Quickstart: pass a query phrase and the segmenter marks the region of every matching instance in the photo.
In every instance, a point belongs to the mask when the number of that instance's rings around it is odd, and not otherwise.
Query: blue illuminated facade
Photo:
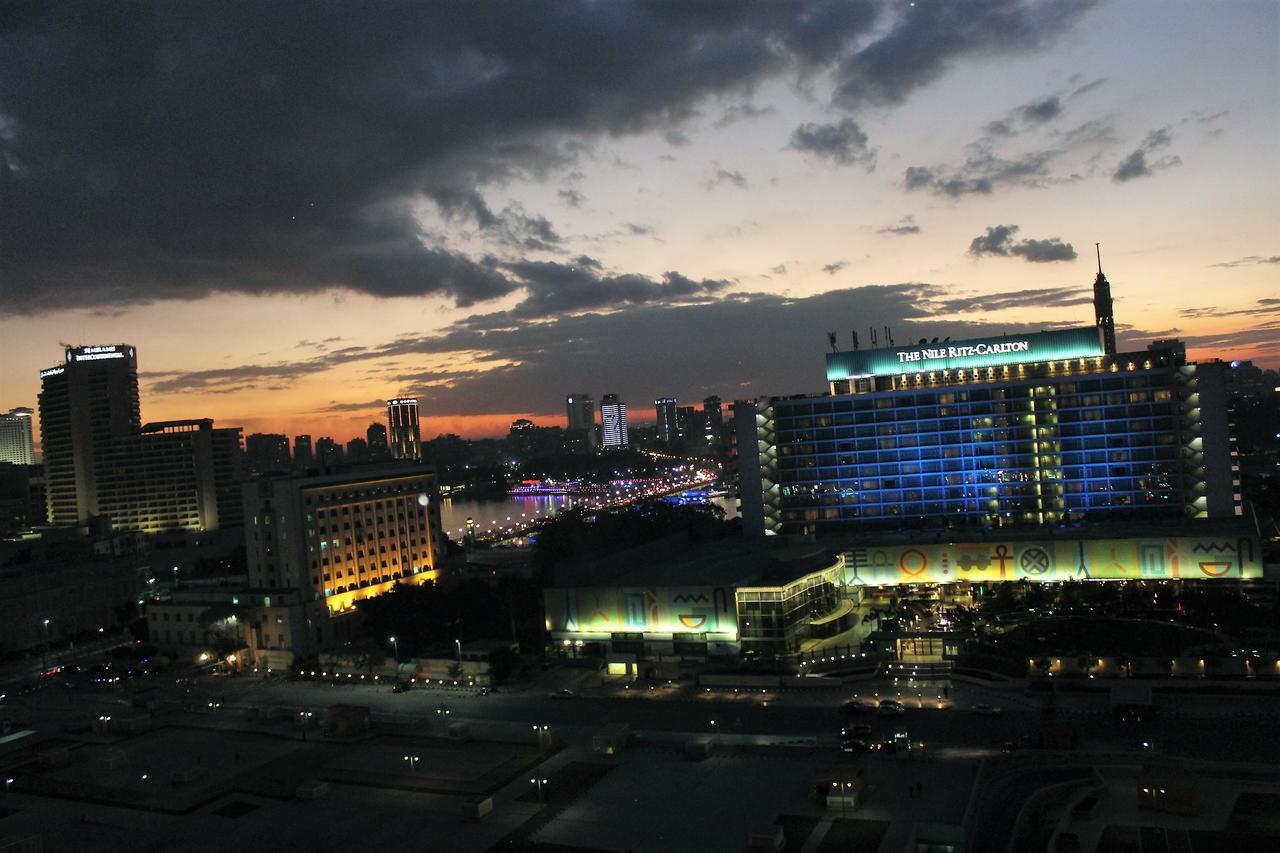
[[[929,527],[1043,525],[1095,517],[1208,517],[1239,513],[1239,499],[1233,496],[1225,406],[1211,411],[1198,405],[1218,374],[1184,362],[1177,350],[1155,349],[1144,352],[986,365],[980,368],[861,376],[850,382],[833,377],[831,395],[764,399],[737,407],[744,522],[752,533],[796,533],[848,527]],[[742,453],[744,441],[753,440],[759,453]]]

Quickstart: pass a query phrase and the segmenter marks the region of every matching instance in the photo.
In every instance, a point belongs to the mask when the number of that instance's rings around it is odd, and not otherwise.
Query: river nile
[[[574,506],[575,500],[574,496],[541,496],[509,497],[504,499],[480,500],[461,498],[444,498],[441,502],[442,525],[449,538],[456,541],[460,540],[468,517],[472,518],[481,532],[487,528],[500,525],[505,526],[537,517],[546,517]],[[731,496],[722,496],[710,500],[724,509],[726,519],[737,517],[736,500]]]

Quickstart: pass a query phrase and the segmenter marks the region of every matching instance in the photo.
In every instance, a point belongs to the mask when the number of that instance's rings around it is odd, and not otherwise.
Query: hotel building
[[[141,424],[135,348],[123,344],[66,348],[63,364],[41,371],[42,389],[39,399],[48,519],[55,526],[86,526],[93,517],[110,516],[114,528],[151,533],[210,531],[240,525],[242,517],[238,482],[241,476],[241,441],[239,428],[214,428],[210,419]]]
[[[832,353],[826,357],[830,394],[762,399],[735,405],[744,526],[749,536],[856,528],[1045,525],[1090,519],[1222,518],[1242,514],[1238,469],[1228,428],[1223,363],[1188,364],[1177,342],[1159,342],[1140,352],[1107,354],[1101,326],[1006,337]]]
[[[388,436],[392,458],[398,460],[422,460],[419,422],[418,400],[407,398],[387,400]]]
[[[32,412],[31,408],[15,408],[4,414],[0,414],[0,462],[8,462],[18,465],[35,465],[33,445]]]

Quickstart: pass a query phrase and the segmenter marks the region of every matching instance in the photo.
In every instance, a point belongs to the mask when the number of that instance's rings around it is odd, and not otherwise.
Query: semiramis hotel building
[[[1238,468],[1230,435],[1223,363],[1188,364],[1179,341],[1158,341],[1142,352],[1108,353],[1101,327],[1082,327],[995,338],[829,353],[826,360],[829,395],[762,398],[734,406],[745,531],[758,535],[819,532],[853,528],[986,527],[1054,524],[1099,519],[1218,518],[1242,514]]]

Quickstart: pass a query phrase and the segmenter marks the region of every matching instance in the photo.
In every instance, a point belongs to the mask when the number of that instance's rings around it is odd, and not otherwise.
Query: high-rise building
[[[260,434],[256,433],[245,436],[245,463],[250,475],[257,476],[269,473],[284,473],[290,470],[291,463],[288,436],[281,434]]]
[[[293,454],[293,466],[296,471],[304,473],[314,465],[314,455],[311,436],[307,434],[301,434],[294,437]]]
[[[704,430],[703,441],[708,451],[714,455],[721,451],[723,444],[723,434],[724,424],[721,398],[713,395],[706,398],[703,403],[703,422]]]
[[[1176,347],[1108,355],[1099,328],[1087,327],[984,339],[834,353],[826,356],[830,395],[775,398],[734,405],[739,448],[756,447],[759,452],[739,452],[743,519],[748,533],[789,533],[853,527],[1046,525],[1097,518],[1222,518],[1242,513],[1229,428],[1223,363],[1187,364]]]
[[[102,512],[98,504],[98,479],[102,471],[101,456],[112,442],[138,434],[141,424],[135,348],[123,344],[65,348],[63,363],[39,372],[42,383],[39,404],[49,523],[56,525],[83,525]]]
[[[108,443],[100,451],[101,468],[97,483],[99,514],[110,517],[114,528],[151,533],[208,531],[243,525],[241,489],[241,437],[239,428],[215,428],[211,419],[147,423],[138,434]]]
[[[354,437],[347,442],[345,446],[345,458],[348,463],[357,464],[364,463],[369,461],[369,450],[368,445],[365,439],[360,437]]]
[[[391,458],[388,437],[387,427],[381,423],[373,422],[368,427],[366,431],[366,438],[369,456],[370,460],[376,462],[386,461]]]
[[[679,406],[676,411],[676,422],[679,439],[682,444],[686,445],[695,444],[702,432],[701,419],[696,407],[691,406]]]
[[[29,408],[21,407],[12,409],[6,414],[0,414],[0,462],[10,462],[16,465],[35,465],[33,442],[32,421],[33,410]]]
[[[210,419],[165,422],[141,426],[135,350],[125,344],[67,348],[63,364],[41,372],[40,408],[48,515],[50,524],[84,526],[97,516],[109,517],[117,529],[152,533],[213,530],[242,524],[239,483],[241,475],[240,428],[215,429]]]
[[[659,398],[654,401],[656,415],[657,433],[658,440],[669,446],[675,445],[680,436],[677,420],[677,402],[675,398]]]
[[[323,436],[317,439],[315,447],[316,459],[320,466],[326,468],[331,468],[343,462],[343,447],[331,437]]]
[[[243,492],[246,509],[246,543],[250,586],[260,589],[297,589],[309,600],[323,601],[331,615],[352,612],[356,601],[388,592],[398,583],[418,585],[435,580],[446,551],[433,476],[420,468],[412,468],[374,475],[353,473],[300,477],[267,478],[246,485]]]
[[[627,422],[626,405],[622,402],[617,394],[605,394],[600,405],[602,434],[602,446],[605,450],[626,448],[629,444],[629,434]]]
[[[574,392],[566,396],[567,427],[564,436],[566,452],[585,454],[594,453],[598,446],[595,419],[595,404],[593,398],[586,394]]]
[[[572,393],[566,396],[567,428],[571,430],[593,429],[595,425],[595,403],[591,396],[581,393]]]
[[[421,460],[422,456],[419,423],[418,400],[410,398],[400,398],[387,401],[388,435],[392,458],[399,460]]]

